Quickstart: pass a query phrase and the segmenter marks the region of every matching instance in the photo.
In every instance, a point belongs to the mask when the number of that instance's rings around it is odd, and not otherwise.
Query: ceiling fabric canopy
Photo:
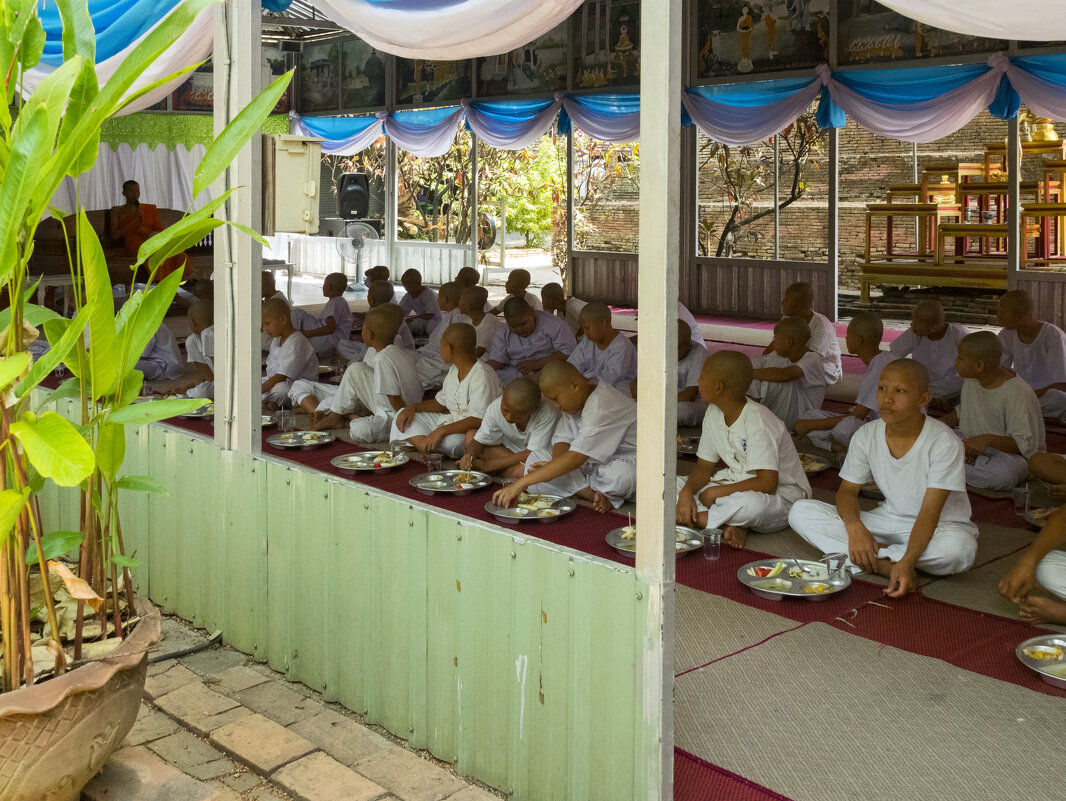
[[[584,0],[314,0],[315,7],[334,22],[351,31],[375,48],[400,57],[430,60],[460,60],[509,52],[530,42],[564,22]]]
[[[880,3],[901,14],[929,26],[963,34],[993,38],[1035,42],[1066,39],[1066,15],[1063,0],[1029,0],[1025,2],[1005,3],[1000,0],[880,0]]]

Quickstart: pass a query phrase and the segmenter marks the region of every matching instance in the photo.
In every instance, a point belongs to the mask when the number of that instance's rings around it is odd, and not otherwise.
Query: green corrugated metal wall
[[[158,604],[208,630],[221,629],[227,642],[354,710],[469,775],[522,799],[619,801],[643,796],[645,758],[641,759],[641,649],[646,589],[632,571],[516,534],[280,462],[222,451],[212,443],[160,425],[128,430],[126,473],[152,474],[172,491],[168,497],[125,494],[122,518],[126,544],[143,564],[134,572],[138,589]],[[48,527],[68,527],[78,521],[72,495],[50,491],[42,499]]]

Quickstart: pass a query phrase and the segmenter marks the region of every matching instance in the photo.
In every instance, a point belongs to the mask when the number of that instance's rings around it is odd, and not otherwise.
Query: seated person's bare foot
[[[748,527],[728,525],[724,528],[722,534],[722,541],[734,548],[741,549],[745,547],[748,531]]]
[[[500,477],[514,479],[521,478],[525,473],[525,465],[522,463],[517,463],[504,470],[500,473]]]
[[[343,427],[346,423],[345,419],[339,414],[330,411],[325,413],[313,413],[310,420],[312,430],[329,430]]]
[[[262,408],[263,412],[268,413],[278,410],[278,405],[273,402],[269,401],[264,401],[262,404]]]
[[[605,495],[599,492],[594,492],[592,502],[594,510],[602,514],[609,511],[613,511],[614,507],[609,498]]]
[[[425,453],[424,446],[427,437],[423,435],[411,436],[407,441],[419,452]]]
[[[1066,602],[1056,599],[1041,595],[1037,595],[1030,593],[1019,606],[1019,615],[1021,619],[1033,624],[1051,624],[1066,625]]]

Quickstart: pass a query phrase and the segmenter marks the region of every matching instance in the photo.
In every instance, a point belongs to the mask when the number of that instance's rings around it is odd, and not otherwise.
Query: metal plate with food
[[[309,450],[332,442],[336,439],[331,432],[321,431],[294,431],[275,434],[267,438],[266,443],[276,448],[293,449],[302,449]]]
[[[1034,671],[1047,683],[1057,687],[1066,689],[1066,634],[1047,634],[1032,638],[1021,643],[1016,648],[1016,656],[1022,664]]]
[[[1022,516],[1025,521],[1036,527],[1041,528],[1046,524],[1047,520],[1060,507],[1032,507],[1023,512]]]
[[[829,460],[823,457],[808,453],[800,452],[799,457],[804,471],[809,474],[818,473],[830,467],[831,465]]]
[[[382,474],[391,472],[409,462],[409,457],[404,454],[394,456],[387,452],[381,451],[372,451],[341,455],[332,459],[330,464],[339,469],[349,471]]]
[[[843,568],[831,569],[826,563],[819,561],[787,558],[783,559],[771,558],[752,562],[741,567],[737,574],[738,580],[758,596],[769,600],[780,601],[786,598],[796,598],[812,601],[822,601],[848,588],[852,581],[850,572]]]
[[[200,419],[213,418],[215,410],[214,403],[208,403],[195,410],[182,414],[178,415],[179,418],[186,419]]]
[[[677,440],[677,452],[687,454],[696,454],[698,450],[700,440],[700,436],[686,436],[678,435]]]
[[[522,493],[513,507],[502,507],[490,501],[485,506],[485,510],[499,521],[510,524],[529,522],[536,522],[548,524],[556,522],[563,516],[573,512],[578,505],[575,499],[569,497],[553,495],[537,495]]]
[[[635,526],[630,525],[615,529],[607,533],[606,538],[607,544],[624,555],[635,558],[637,543],[637,532]],[[679,558],[701,548],[703,544],[703,535],[698,529],[680,526],[675,526],[675,558]]]
[[[492,478],[486,474],[476,471],[448,470],[441,470],[422,474],[412,477],[409,484],[422,494],[429,495],[445,494],[458,495],[466,495],[476,490],[482,489],[492,484]]]

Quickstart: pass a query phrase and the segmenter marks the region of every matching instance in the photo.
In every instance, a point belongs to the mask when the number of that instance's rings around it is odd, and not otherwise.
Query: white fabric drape
[[[1027,0],[1023,2],[1006,3],[1000,0],[884,0],[878,0],[882,4],[907,17],[936,28],[975,36],[1026,41],[1048,41],[1066,39],[1066,4],[1061,0]]]
[[[134,148],[122,143],[115,151],[108,144],[100,143],[96,165],[80,177],[78,190],[81,206],[86,209],[102,209],[125,203],[120,190],[125,180],[135,180],[140,184],[142,201],[163,208],[186,210],[192,201],[192,177],[207,148],[198,144],[191,150],[179,145],[173,151],[161,145],[153,149],[143,143]],[[52,198],[52,205],[63,212],[70,213],[75,209],[75,183],[68,176]],[[205,189],[192,205],[195,210],[210,200],[210,191]]]
[[[362,151],[371,145],[384,134],[383,121],[387,115],[386,112],[378,112],[376,116],[377,122],[371,124],[364,129],[346,138],[338,140],[323,139],[321,145],[322,153],[332,155],[353,155]],[[306,125],[303,118],[296,111],[290,111],[291,132],[295,135],[322,138],[321,134],[313,130]]]
[[[432,158],[444,155],[451,147],[458,132],[458,127],[463,118],[464,112],[461,106],[439,123],[433,126],[409,125],[402,121],[403,115],[391,115],[384,118],[385,133],[402,149],[421,157]]]
[[[579,97],[569,97],[557,92],[556,99],[561,100],[564,109],[571,119],[574,126],[593,139],[614,143],[627,143],[639,141],[640,127],[639,99],[634,106],[634,110],[622,114],[613,109],[609,110],[600,109],[591,103],[587,104]],[[597,97],[591,96],[587,101],[595,101]]]
[[[416,3],[383,3],[364,0],[314,0],[315,7],[336,23],[353,32],[372,46],[390,54],[415,59],[456,60],[506,53],[527,43],[550,31],[567,19],[584,0],[460,0],[446,4],[424,0],[420,9]]]
[[[717,102],[692,92],[682,92],[682,103],[695,124],[712,139],[730,146],[738,146],[760,141],[781,131],[790,125],[817,99],[822,87],[821,79],[814,79],[809,86],[783,101],[763,106],[733,106]]]
[[[562,105],[562,101],[557,99],[536,116],[526,122],[521,133],[517,133],[513,126],[506,128],[496,125],[469,100],[464,99],[460,102],[465,112],[467,124],[473,133],[484,143],[499,149],[520,150],[532,145],[549,131]]]
[[[131,94],[181,69],[202,62],[210,56],[213,46],[213,28],[214,12],[212,7],[208,7],[199,15],[185,32],[157,59],[149,66],[131,88]],[[169,96],[189,78],[185,75],[159,87],[125,108],[114,116],[120,116],[145,109]],[[116,55],[96,64],[98,81],[101,86],[114,74],[127,56],[136,46],[136,41]],[[22,74],[23,94],[27,98],[41,81],[52,71],[51,67],[40,65]]]
[[[1024,104],[1037,115],[1057,121],[1066,121],[1066,89],[1060,84],[1044,80],[1011,63],[1006,69],[1008,79]]]

